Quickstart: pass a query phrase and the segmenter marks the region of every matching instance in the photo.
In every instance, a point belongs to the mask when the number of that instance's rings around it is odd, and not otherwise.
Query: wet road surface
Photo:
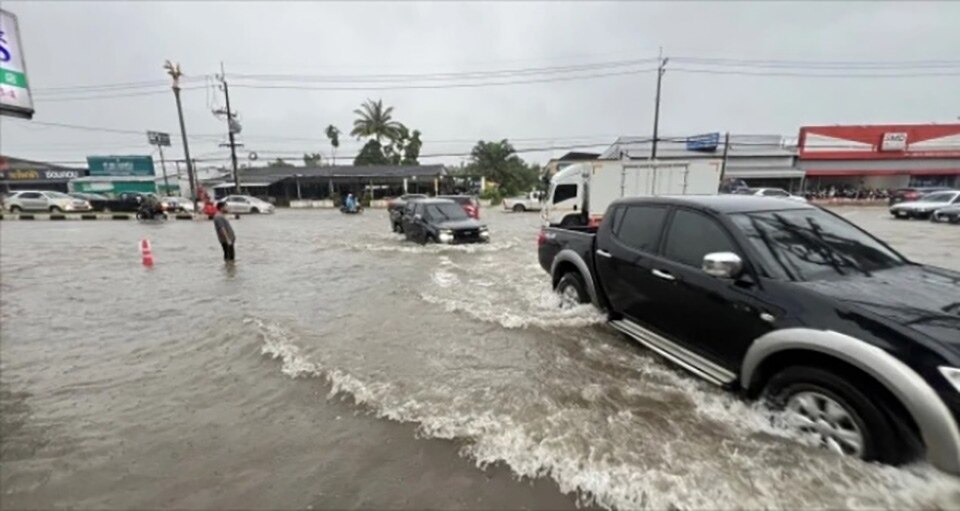
[[[290,211],[232,221],[238,237],[236,265],[225,266],[210,222],[179,222],[151,225],[128,222],[0,222],[0,505],[4,507],[151,508],[570,508],[584,504],[610,508],[697,508],[960,507],[960,482],[922,463],[900,468],[870,465],[812,448],[772,424],[768,412],[688,376],[603,325],[603,317],[589,306],[561,311],[536,260],[537,216],[484,210],[494,241],[488,245],[449,247],[412,245],[390,232],[384,210],[348,217],[334,211]],[[880,207],[837,210],[919,261],[960,269],[960,227],[891,220]],[[142,268],[137,243],[143,236],[151,239],[157,266]]]

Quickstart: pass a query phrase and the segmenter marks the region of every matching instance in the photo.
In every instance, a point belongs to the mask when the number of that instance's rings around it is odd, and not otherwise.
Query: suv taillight
[[[544,229],[541,229],[538,235],[537,240],[537,244],[538,248],[542,247],[543,245],[546,241],[546,233]]]

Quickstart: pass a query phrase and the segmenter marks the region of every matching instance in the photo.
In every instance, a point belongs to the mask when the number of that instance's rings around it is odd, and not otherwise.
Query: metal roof
[[[438,177],[446,174],[445,167],[441,165],[401,165],[397,166],[385,165],[361,166],[342,166],[294,167],[259,167],[239,169],[239,177],[242,185],[251,182],[271,184],[285,179],[298,177],[307,178],[397,178],[420,177]]]

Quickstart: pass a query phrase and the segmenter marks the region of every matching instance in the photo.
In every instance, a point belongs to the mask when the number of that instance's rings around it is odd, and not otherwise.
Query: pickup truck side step
[[[736,375],[732,372],[681,346],[629,320],[616,320],[609,322],[611,326],[633,338],[645,346],[700,377],[719,386],[726,386],[736,381]]]

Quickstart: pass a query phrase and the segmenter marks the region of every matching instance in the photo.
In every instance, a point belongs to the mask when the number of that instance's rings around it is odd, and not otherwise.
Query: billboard
[[[799,156],[801,160],[869,160],[931,158],[960,158],[960,123],[942,124],[829,126],[805,126],[800,129],[799,144]]]
[[[148,155],[143,156],[139,155],[131,156],[88,156],[87,159],[90,176],[155,176],[155,171],[152,156]]]
[[[686,138],[686,149],[689,151],[696,151],[711,152],[716,151],[719,145],[720,135],[717,131],[713,133],[693,136]]]
[[[30,119],[34,112],[33,104],[28,82],[17,18],[10,12],[0,9],[0,114],[15,116]]]

